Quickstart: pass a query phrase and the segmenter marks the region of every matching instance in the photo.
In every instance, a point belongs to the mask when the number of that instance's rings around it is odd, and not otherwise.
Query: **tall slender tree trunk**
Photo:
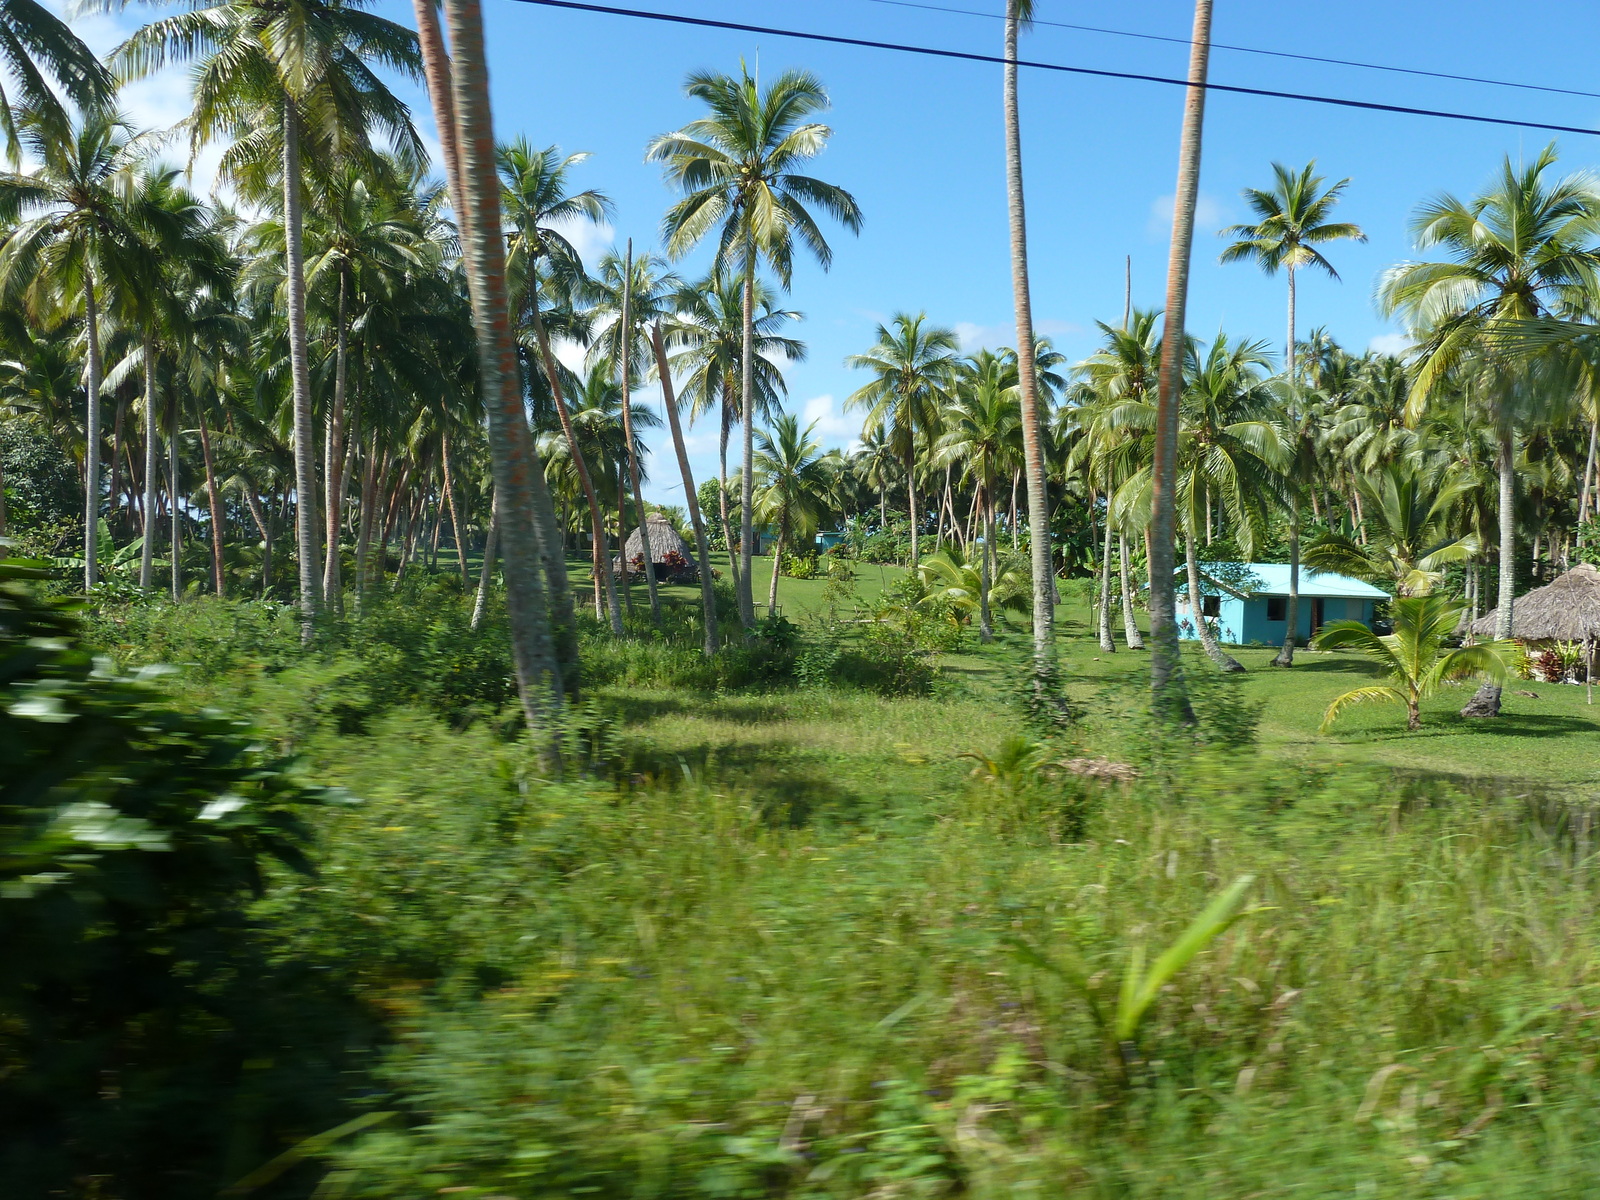
[[[455,542],[457,560],[464,593],[470,588],[470,578],[466,554],[465,526],[461,520],[458,506],[448,432],[442,432],[441,437],[441,450],[443,481],[453,537]]]
[[[1496,639],[1510,639],[1514,630],[1513,611],[1515,588],[1515,456],[1514,435],[1508,421],[1502,417],[1498,434],[1499,501],[1499,570],[1495,633]],[[1501,707],[1501,686],[1486,680],[1461,712],[1464,717],[1494,717],[1499,715]]]
[[[1289,531],[1289,594],[1286,613],[1287,623],[1285,640],[1279,653],[1272,661],[1273,666],[1292,667],[1298,627],[1300,534],[1300,501],[1297,493],[1292,500]],[[1289,396],[1290,418],[1296,440],[1296,460],[1300,435],[1300,417],[1298,403],[1298,384],[1295,366],[1296,287],[1293,263],[1286,265],[1287,283],[1287,328],[1285,365]],[[1288,484],[1298,492],[1300,480],[1291,477]]]
[[[223,552],[225,539],[224,518],[216,477],[210,437],[203,410],[197,413],[202,450],[208,501],[208,510],[211,524],[210,535],[214,590],[219,599],[226,596],[226,583]]]
[[[1033,587],[1033,627],[1036,670],[1045,664],[1053,648],[1054,586],[1043,443],[1043,415],[1039,406],[1027,251],[1025,207],[1021,159],[1017,61],[1021,0],[1007,0],[1005,30],[1004,113],[1009,224],[1020,403],[1029,516]]]
[[[623,630],[621,609],[605,544],[604,521],[592,478],[577,439],[539,308],[536,282],[530,282],[528,301],[542,362],[572,461],[591,514],[592,568],[596,583],[595,620],[609,618],[613,634],[620,637]]]
[[[270,516],[260,499],[253,484],[247,480],[242,491],[248,508],[261,536],[263,548],[262,559],[262,599],[268,598],[271,588],[271,552],[273,532]]]
[[[490,520],[485,535],[485,542],[470,627],[475,630],[480,626],[486,613],[489,592],[492,584],[499,525],[498,501],[492,500]]]
[[[753,553],[754,407],[754,287],[756,263],[755,246],[747,246],[742,296],[741,410],[742,414],[742,447],[740,572],[736,578],[742,624],[747,638],[754,635],[755,621],[751,574]]]
[[[86,383],[86,445],[84,483],[85,490],[84,513],[84,590],[92,589],[98,582],[98,532],[100,464],[101,385],[103,376],[100,341],[99,316],[95,282],[92,270],[86,264],[84,288],[88,363]]]
[[[1139,650],[1144,648],[1143,638],[1138,628],[1134,610],[1129,565],[1129,556],[1125,537],[1119,533],[1117,539],[1119,553],[1121,608],[1126,643],[1130,649]]]
[[[780,517],[778,534],[773,551],[773,566],[771,574],[767,607],[769,618],[778,615],[778,590],[782,555],[787,538],[787,516]]]
[[[695,539],[703,609],[704,653],[708,658],[714,655],[718,647],[714,589],[711,572],[710,549],[684,439],[660,322],[652,324],[651,337],[663,399],[680,471],[685,498]]]
[[[357,610],[362,612],[369,579],[371,543],[374,525],[377,519],[384,482],[388,469],[387,455],[379,456],[377,431],[373,430],[370,436],[370,445],[366,451],[361,490],[361,507],[356,540],[355,565],[356,574],[355,585]]]
[[[114,412],[112,436],[112,449],[107,496],[107,521],[114,530],[120,504],[119,489],[120,481],[119,476],[123,443],[122,428],[126,402],[125,397],[119,396]],[[0,477],[0,537],[5,534],[5,515],[3,485],[3,477]]]
[[[990,603],[991,573],[991,551],[995,533],[994,508],[988,483],[980,489],[978,496],[979,511],[983,514],[984,534],[984,544],[981,556],[979,590],[979,627],[980,641],[985,644],[993,643],[993,623]]]
[[[1579,530],[1579,543],[1583,542],[1582,526],[1588,516],[1594,491],[1595,471],[1597,451],[1597,442],[1600,442],[1600,417],[1591,422],[1586,462],[1581,490],[1578,514]]]
[[[918,511],[915,481],[915,428],[911,432],[911,447],[905,462],[907,474],[908,502],[908,510],[910,522],[910,558],[909,567],[914,571],[920,560],[919,548]]]
[[[726,461],[730,424],[725,418],[722,425],[719,453],[719,501],[720,521],[729,560],[730,571],[737,599],[739,588],[739,574],[737,557],[735,553],[727,502],[728,493]],[[725,403],[723,410],[725,414],[731,411]],[[741,610],[740,620],[742,627],[743,619]]]
[[[327,419],[324,462],[325,562],[322,585],[325,602],[336,611],[342,607],[341,536],[344,484],[344,444],[348,367],[348,265],[340,265],[336,314],[334,397]]]
[[[175,604],[182,601],[181,543],[182,539],[180,493],[179,424],[180,410],[176,402],[173,407],[172,424],[168,440],[169,464],[169,487],[171,530],[170,537],[171,565],[171,597]]]
[[[1112,631],[1111,608],[1111,558],[1114,534],[1114,529],[1110,516],[1108,499],[1108,507],[1096,609],[1099,646],[1103,652],[1112,653],[1116,648]]]
[[[631,354],[633,335],[631,324],[632,248],[631,238],[627,242],[621,316],[621,391],[623,428],[628,469],[639,523],[643,561],[653,625],[659,629],[661,625],[661,609],[651,543],[641,484],[641,477],[631,421]]]
[[[1196,0],[1187,90],[1173,216],[1152,474],[1152,513],[1149,554],[1151,577],[1150,625],[1152,702],[1156,714],[1167,719],[1192,724],[1193,716],[1183,680],[1175,612],[1174,572],[1176,524],[1176,467],[1182,363],[1188,278],[1201,159],[1206,80],[1209,54],[1212,0]]]
[[[158,524],[155,518],[156,500],[156,484],[159,440],[156,401],[156,354],[154,340],[147,332],[143,347],[144,374],[145,446],[143,490],[141,512],[143,533],[140,560],[139,587],[146,592],[152,588],[154,549],[158,534]]]
[[[546,584],[549,574],[545,544],[554,521],[539,510],[539,492],[549,507],[539,458],[527,423],[513,343],[505,271],[504,245],[499,233],[500,197],[479,0],[445,0],[445,14],[456,56],[453,87],[461,187],[457,207],[469,213],[465,255],[479,349],[480,388],[489,420],[488,436],[496,491],[506,509],[502,538],[514,664],[524,715],[531,728],[546,735],[545,755],[559,767],[560,753],[555,720],[564,691]]]
[[[1226,673],[1242,673],[1246,668],[1222,649],[1204,614],[1204,603],[1192,530],[1186,529],[1184,539],[1186,567],[1189,586],[1189,605],[1190,613],[1205,652],[1210,659]]]
[[[282,165],[288,323],[291,377],[296,508],[296,534],[299,563],[299,602],[302,624],[302,641],[310,638],[314,618],[322,603],[321,574],[318,561],[317,496],[311,388],[308,360],[306,318],[306,292],[303,257],[303,218],[298,114],[292,97],[283,97],[282,126]]]

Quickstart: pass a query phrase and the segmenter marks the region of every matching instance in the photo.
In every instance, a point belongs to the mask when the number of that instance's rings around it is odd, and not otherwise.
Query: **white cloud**
[[[803,425],[814,425],[814,436],[825,444],[829,442],[846,442],[848,447],[854,445],[860,433],[860,422],[855,418],[835,411],[835,400],[832,394],[823,394],[807,400],[803,405],[800,419]]]
[[[1402,333],[1385,333],[1373,337],[1368,344],[1368,350],[1373,353],[1386,355],[1403,356],[1413,348],[1412,338]]]
[[[593,273],[597,270],[601,258],[614,247],[615,229],[609,222],[594,223],[586,219],[576,219],[565,222],[556,223],[553,227],[571,243],[582,259],[587,270]]]
[[[1202,191],[1197,194],[1195,214],[1195,229],[1197,237],[1213,234],[1227,221],[1227,209],[1222,201]],[[1154,198],[1150,205],[1146,231],[1149,239],[1155,241],[1165,241],[1170,239],[1175,199],[1174,195],[1168,194]]]
[[[1013,344],[1016,329],[1015,325],[982,325],[972,322],[959,322],[953,327],[961,349],[965,353],[972,353],[980,349],[995,349]]]

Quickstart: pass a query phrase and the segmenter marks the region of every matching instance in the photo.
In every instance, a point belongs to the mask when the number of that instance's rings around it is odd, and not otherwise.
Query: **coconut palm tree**
[[[1463,499],[1478,486],[1471,478],[1440,478],[1414,462],[1398,461],[1385,464],[1374,477],[1359,478],[1355,485],[1368,500],[1364,509],[1371,536],[1366,545],[1343,533],[1327,531],[1307,545],[1304,562],[1311,570],[1335,572],[1392,585],[1400,596],[1426,595],[1441,582],[1445,566],[1470,559],[1480,549],[1477,537],[1457,530],[1456,515]]]
[[[65,22],[36,0],[0,0],[0,125],[8,155],[15,161],[23,149],[15,114],[28,113],[64,134],[72,124],[56,89],[83,113],[109,106],[116,88],[110,72]],[[8,80],[14,85],[15,101],[4,90]]]
[[[1420,702],[1448,682],[1480,674],[1501,682],[1507,675],[1506,662],[1515,644],[1504,639],[1447,650],[1445,643],[1458,628],[1464,606],[1440,593],[1398,599],[1392,607],[1394,632],[1380,637],[1361,621],[1339,621],[1326,624],[1312,643],[1319,650],[1352,649],[1369,655],[1389,679],[1389,684],[1353,689],[1335,698],[1326,709],[1320,728],[1325,733],[1344,710],[1361,703],[1403,703],[1407,710],[1409,731],[1420,728]]]
[[[498,148],[497,159],[502,185],[502,205],[509,230],[507,265],[519,315],[525,318],[534,333],[537,359],[547,380],[554,408],[569,443],[569,456],[590,511],[596,619],[602,619],[602,599],[615,635],[622,632],[621,611],[603,535],[603,519],[586,460],[576,446],[558,363],[552,351],[541,305],[540,285],[547,282],[554,290],[577,293],[587,278],[580,255],[559,227],[574,221],[602,222],[611,211],[611,200],[598,190],[569,191],[568,176],[572,168],[590,157],[585,152],[563,156],[555,145],[537,150],[521,137]]]
[[[1021,458],[1026,428],[1017,386],[1003,386],[998,364],[991,364],[989,369],[960,382],[954,400],[943,409],[943,433],[935,446],[935,461],[959,463],[973,486],[973,503],[980,517],[983,533],[983,547],[980,560],[979,627],[982,642],[993,641],[989,591],[995,571],[995,490],[997,481]]]
[[[1150,609],[1152,705],[1156,714],[1188,723],[1193,718],[1181,675],[1173,583],[1174,541],[1177,510],[1175,484],[1188,280],[1201,155],[1206,79],[1209,57],[1212,0],[1196,0],[1185,110],[1181,136],[1165,305],[1166,319],[1161,360],[1152,465],[1152,507],[1149,562],[1151,574]]]
[[[1271,276],[1283,267],[1287,280],[1287,330],[1284,361],[1291,423],[1298,423],[1296,361],[1296,270],[1315,267],[1337,281],[1340,276],[1317,246],[1344,239],[1365,242],[1366,235],[1357,225],[1327,220],[1349,182],[1346,178],[1324,188],[1324,178],[1314,174],[1314,160],[1297,172],[1275,162],[1272,167],[1276,183],[1270,190],[1247,188],[1241,193],[1259,220],[1251,224],[1236,224],[1222,231],[1221,236],[1237,239],[1220,254],[1222,263],[1252,260]],[[1275,665],[1292,666],[1297,625],[1299,569],[1299,506],[1297,497],[1291,499],[1289,532],[1290,576],[1286,639]]]
[[[723,537],[736,583],[740,577],[727,504],[729,492],[727,453],[729,435],[741,418],[738,399],[744,359],[744,326],[742,288],[735,277],[718,266],[704,279],[683,284],[672,297],[673,314],[669,342],[679,350],[670,356],[671,369],[682,378],[680,401],[688,406],[691,422],[715,408],[719,418],[719,514]],[[788,391],[778,360],[803,362],[807,352],[805,344],[778,332],[786,323],[804,319],[799,311],[777,309],[765,284],[758,279],[754,288],[753,349],[751,380],[755,389],[755,411],[764,420],[771,420]]]
[[[1024,472],[1026,476],[1034,591],[1033,620],[1035,663],[1044,663],[1051,651],[1053,635],[1054,570],[1050,545],[1048,492],[1042,439],[1044,424],[1039,398],[1030,292],[1021,154],[1017,67],[1019,34],[1033,23],[1033,0],[1007,0],[1005,30],[1004,104],[1008,209],[1023,444]]]
[[[372,71],[372,64],[418,79],[422,63],[413,31],[363,10],[364,0],[227,0],[217,5],[197,0],[195,8],[145,25],[112,53],[112,66],[125,78],[138,79],[178,62],[193,62],[194,111],[187,121],[192,154],[219,137],[232,141],[220,164],[221,175],[264,200],[275,178],[280,192],[285,248],[285,284],[296,464],[296,527],[300,580],[299,597],[305,636],[322,601],[322,575],[319,567],[315,461],[304,264],[304,165],[331,165],[366,151],[375,132],[414,160],[425,157],[407,108]]]
[[[1404,262],[1383,273],[1377,293],[1383,311],[1403,314],[1419,346],[1407,413],[1412,422],[1448,393],[1449,375],[1480,404],[1496,436],[1499,479],[1499,575],[1497,638],[1510,637],[1515,586],[1516,431],[1537,416],[1538,403],[1550,399],[1548,392],[1530,386],[1533,370],[1527,361],[1493,353],[1498,336],[1547,315],[1565,315],[1562,306],[1584,290],[1593,290],[1600,275],[1600,255],[1593,232],[1600,217],[1600,183],[1585,173],[1551,181],[1546,177],[1558,159],[1553,144],[1520,170],[1507,157],[1492,188],[1467,201],[1445,194],[1421,206],[1413,218],[1412,232],[1419,249],[1440,249],[1442,260]],[[1499,714],[1500,687],[1487,681],[1465,711],[1474,716]]]
[[[84,321],[87,392],[84,473],[84,587],[96,585],[101,478],[102,320],[111,305],[130,301],[145,288],[154,287],[161,256],[153,247],[169,225],[166,215],[132,184],[141,153],[125,117],[91,109],[75,126],[65,129],[47,115],[23,113],[20,129],[21,141],[38,166],[31,174],[0,173],[0,211],[21,219],[0,248],[0,296],[12,304],[28,303],[38,312],[65,298],[74,307],[81,303]]]
[[[479,386],[488,420],[495,493],[504,515],[500,535],[518,691],[529,726],[549,732],[546,754],[559,764],[560,752],[551,718],[563,691],[561,664],[571,652],[558,653],[551,627],[551,602],[556,602],[555,617],[564,619],[558,595],[547,596],[543,580],[551,577],[554,591],[564,591],[564,565],[552,579],[552,563],[561,559],[560,547],[544,544],[554,532],[553,510],[527,421],[513,335],[500,217],[501,193],[487,80],[480,0],[445,0],[444,8],[455,59],[451,75],[455,128],[440,135],[454,138],[461,183],[456,207],[465,211],[464,254],[478,343]]]
[[[814,532],[826,510],[825,500],[829,487],[828,468],[818,442],[812,437],[815,421],[802,430],[795,414],[779,414],[769,430],[757,432],[758,447],[754,460],[760,484],[753,493],[765,522],[777,525],[778,534],[773,548],[773,566],[769,590],[768,613],[777,612],[778,584],[783,555],[792,537],[806,538]]]
[[[748,636],[754,625],[754,605],[749,574],[753,545],[755,289],[758,264],[764,259],[785,289],[789,286],[796,238],[826,271],[833,254],[811,210],[830,215],[852,232],[860,230],[861,212],[849,191],[796,171],[824,150],[832,130],[808,118],[828,107],[828,97],[819,79],[803,71],[786,71],[764,91],[742,63],[739,78],[709,71],[690,74],[685,87],[688,97],[705,102],[711,113],[651,142],[646,157],[664,164],[668,180],[687,194],[664,215],[663,236],[668,253],[678,258],[718,228],[718,261],[742,278],[743,347],[740,395],[744,442],[739,593],[741,618]]]
[[[887,326],[877,326],[874,345],[865,353],[850,356],[844,361],[847,367],[869,371],[874,377],[846,399],[846,409],[866,409],[866,426],[888,431],[905,465],[911,544],[911,564],[914,568],[919,556],[919,521],[915,474],[920,440],[935,428],[940,409],[948,403],[959,372],[959,344],[954,331],[928,323],[927,313],[898,313]]]

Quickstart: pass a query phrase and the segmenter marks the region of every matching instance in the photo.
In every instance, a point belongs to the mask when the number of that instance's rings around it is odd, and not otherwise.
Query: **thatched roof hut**
[[[699,579],[693,556],[684,540],[663,514],[653,511],[647,518],[651,558],[656,567],[657,578],[671,582],[689,582]],[[641,562],[644,554],[644,530],[641,526],[632,531],[625,543],[622,556],[614,560],[613,569],[621,572],[624,558],[631,574],[636,563]]]
[[[1591,637],[1600,637],[1600,569],[1588,564],[1579,564],[1548,584],[1517,598],[1512,607],[1513,637],[1522,641],[1556,641],[1581,642]],[[1497,610],[1492,610],[1471,626],[1473,634],[1489,637],[1494,636]]]

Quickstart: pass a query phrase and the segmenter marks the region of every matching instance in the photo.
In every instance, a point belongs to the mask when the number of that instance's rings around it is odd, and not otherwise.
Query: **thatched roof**
[[[1588,564],[1580,564],[1546,585],[1517,598],[1512,607],[1513,637],[1527,641],[1557,640],[1581,641],[1587,636],[1600,636],[1600,569]],[[1492,610],[1472,625],[1473,634],[1493,637],[1497,610]]]
[[[651,556],[653,563],[663,563],[670,552],[675,552],[685,560],[694,561],[687,545],[665,516],[658,512],[653,512],[647,517]],[[630,566],[638,558],[642,558],[644,551],[644,532],[642,528],[635,528],[626,541],[623,556]]]

